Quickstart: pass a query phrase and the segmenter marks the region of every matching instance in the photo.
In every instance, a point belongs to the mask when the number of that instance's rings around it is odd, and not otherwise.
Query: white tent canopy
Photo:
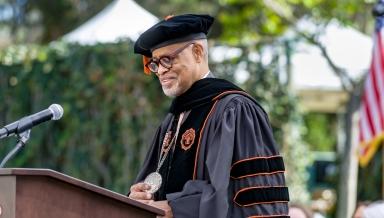
[[[63,37],[64,41],[76,42],[83,44],[92,44],[101,43],[116,42],[120,39],[124,38],[128,38],[134,41],[138,38],[139,35],[151,26],[158,22],[158,19],[153,15],[144,9],[132,0],[115,0],[95,16],[79,27]]]

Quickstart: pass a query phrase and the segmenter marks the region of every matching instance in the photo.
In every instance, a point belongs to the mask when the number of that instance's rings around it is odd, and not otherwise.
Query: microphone
[[[62,116],[64,112],[63,108],[58,104],[51,104],[48,109],[43,110],[37,113],[24,117],[19,120],[7,125],[4,127],[0,129],[0,139],[3,138],[22,133],[27,130],[31,129],[32,127],[49,120],[59,120]]]

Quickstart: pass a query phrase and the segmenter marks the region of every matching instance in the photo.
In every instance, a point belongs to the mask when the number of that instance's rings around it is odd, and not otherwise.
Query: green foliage
[[[336,114],[325,114],[313,113],[309,113],[304,116],[305,124],[306,128],[307,126],[307,130],[304,136],[304,140],[311,146],[311,150],[316,151],[334,151],[337,142],[336,135],[337,130],[336,123]]]
[[[50,168],[119,192],[127,192],[130,183],[135,176],[152,137],[153,132],[166,111],[169,101],[165,99],[154,76],[143,76],[140,56],[133,55],[131,42],[122,42],[118,44],[100,45],[86,47],[56,43],[49,46],[14,46],[0,53],[0,102],[0,123],[5,124],[24,116],[46,108],[53,103],[58,103],[63,106],[65,113],[61,120],[40,125],[31,131],[31,139],[26,146],[16,158],[8,162],[7,167],[27,167]],[[15,139],[2,140],[0,155],[3,158],[16,142]]]
[[[137,2],[142,5],[148,10],[160,17],[164,17],[169,14],[194,13],[209,13],[215,17],[216,21],[211,32],[211,36],[218,38],[223,42],[233,45],[252,45],[264,41],[274,41],[290,27],[294,27],[299,19],[310,19],[314,22],[324,24],[335,18],[344,24],[351,25],[363,32],[370,33],[373,25],[370,11],[374,2],[376,1],[370,0],[363,1],[359,0],[258,0],[217,0],[213,1],[201,0],[182,1],[178,0],[138,0]]]
[[[260,41],[262,37],[271,37],[281,35],[286,28],[283,19],[267,8],[262,1],[226,1],[217,15],[222,26],[222,34],[220,35],[220,39],[233,45],[244,45],[253,44]],[[263,10],[259,9],[263,8]]]
[[[276,41],[276,37],[281,36],[289,27],[295,27],[297,21],[301,19],[309,19],[317,23],[327,23],[331,20],[336,18],[342,23],[353,26],[364,32],[370,32],[369,28],[372,24],[370,10],[372,6],[372,2],[366,2],[359,0],[343,0],[339,1],[325,0],[271,0],[255,1],[233,0],[221,0],[218,12],[218,16],[222,32],[219,39],[231,44],[244,45],[255,44],[264,41]]]
[[[383,170],[383,145],[377,151],[368,165],[363,168],[359,168],[359,178],[363,178],[358,181],[357,193],[357,199],[361,201],[371,201],[382,200],[383,189],[382,188],[383,182],[383,178],[382,174]]]
[[[290,115],[290,119],[285,127],[286,141],[287,144],[282,151],[286,166],[286,181],[288,185],[290,194],[290,200],[293,202],[298,202],[308,206],[310,198],[308,183],[310,176],[308,172],[308,168],[313,164],[314,158],[313,154],[310,150],[308,145],[302,138],[303,126],[303,122],[301,114],[296,110]]]

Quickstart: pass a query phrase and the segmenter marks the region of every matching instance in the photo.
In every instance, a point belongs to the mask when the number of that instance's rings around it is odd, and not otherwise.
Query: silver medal
[[[157,172],[152,172],[154,173],[151,173],[145,178],[144,183],[149,185],[151,187],[147,192],[152,194],[156,192],[160,187],[162,183],[162,179],[161,175]]]

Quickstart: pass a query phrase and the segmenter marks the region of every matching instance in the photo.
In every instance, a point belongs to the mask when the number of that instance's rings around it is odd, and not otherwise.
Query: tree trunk
[[[345,144],[344,149],[341,150],[339,157],[341,161],[341,166],[339,176],[339,184],[337,205],[337,218],[348,218],[352,217],[356,204],[357,191],[358,169],[358,159],[357,155],[358,141],[358,111],[360,104],[360,100],[361,86],[358,84],[350,95],[349,101],[346,107],[346,112],[344,120],[345,130]]]

